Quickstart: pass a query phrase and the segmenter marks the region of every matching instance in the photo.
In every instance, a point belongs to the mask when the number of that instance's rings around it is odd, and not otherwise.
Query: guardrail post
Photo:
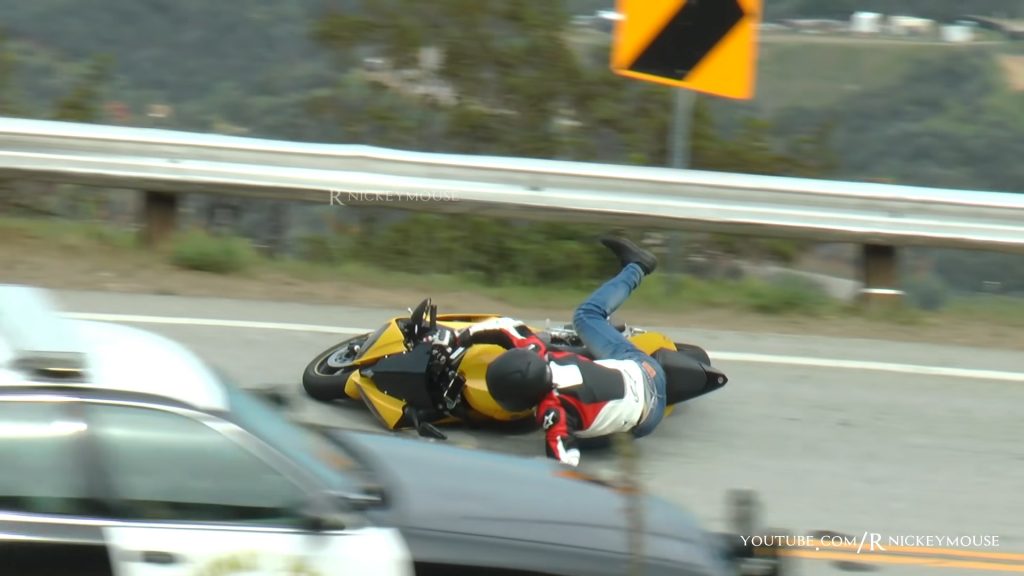
[[[868,304],[901,302],[904,293],[899,287],[896,247],[893,246],[874,244],[863,245],[863,274],[864,286],[861,292],[862,299]]]
[[[143,218],[141,233],[141,238],[144,244],[150,246],[155,246],[162,244],[170,238],[176,230],[177,220],[178,196],[173,193],[150,191],[144,191]]]

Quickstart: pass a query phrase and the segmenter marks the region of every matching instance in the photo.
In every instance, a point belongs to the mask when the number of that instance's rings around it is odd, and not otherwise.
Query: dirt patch
[[[240,275],[226,276],[178,269],[169,264],[165,255],[113,248],[102,250],[73,238],[53,240],[4,235],[0,240],[0,282],[30,284],[57,289],[84,290],[208,297],[406,308],[426,295],[423,290],[399,287],[381,287],[359,282],[358,278],[317,280],[296,278],[286,273],[262,270]],[[642,309],[639,305],[627,304],[619,317],[634,324],[709,328],[762,333],[807,334],[937,343],[1024,350],[1024,326],[996,325],[989,319],[949,318],[939,315],[908,324],[844,315],[817,318],[763,315],[723,309],[669,313]],[[513,306],[468,290],[431,291],[430,295],[438,304],[476,312],[496,312],[522,317],[567,320],[572,310],[537,305],[529,307]]]
[[[998,56],[1001,67],[1002,66],[1009,88],[1014,91],[1020,92],[1024,91],[1024,55],[1017,55],[1003,54]]]

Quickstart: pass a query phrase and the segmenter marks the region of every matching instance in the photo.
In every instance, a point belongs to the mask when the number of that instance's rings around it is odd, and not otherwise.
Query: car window
[[[106,405],[89,405],[87,414],[117,498],[118,517],[133,519],[208,522],[246,522],[291,524],[298,521],[305,501],[305,492],[289,478],[231,438],[199,421],[178,414],[147,408]]]
[[[290,421],[279,411],[260,398],[240,388],[221,374],[230,405],[231,417],[242,427],[268,444],[297,462],[326,485],[341,491],[358,491],[366,481],[366,471],[355,457],[340,446],[317,433]]]
[[[98,511],[98,502],[87,495],[86,475],[79,465],[80,441],[86,426],[82,420],[67,416],[64,403],[0,401],[0,511],[60,515],[91,515]]]

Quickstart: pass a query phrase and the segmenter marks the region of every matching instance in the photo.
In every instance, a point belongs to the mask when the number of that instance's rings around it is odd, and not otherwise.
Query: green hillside
[[[974,51],[992,51],[988,46],[983,48],[907,43],[818,43],[812,44],[767,42],[760,45],[760,65],[758,71],[758,95],[755,101],[758,107],[768,112],[775,112],[794,105],[822,108],[834,106],[858,93],[899,82],[920,62],[930,59],[942,59],[955,52]]]
[[[904,14],[943,20],[953,20],[968,14],[983,15],[1007,18],[1024,17],[1024,4],[1016,0],[971,0],[967,2],[960,0],[827,0],[765,0],[765,18],[772,19],[802,17],[821,17],[844,18],[856,11],[873,11],[888,14]]]
[[[214,2],[207,0],[35,0],[0,3],[0,114],[235,133],[299,140],[352,142],[411,149],[664,165],[668,156],[673,90],[623,78],[608,71],[609,34],[572,25],[570,16],[614,6],[614,2],[583,0],[512,0],[490,3],[473,0],[315,0]],[[758,96],[751,103],[699,97],[691,121],[691,166],[708,170],[1024,191],[1024,90],[1009,87],[1024,85],[1024,62],[996,59],[997,55],[1024,52],[1024,43],[995,42],[966,46],[852,39],[843,37],[766,34],[760,48]],[[380,263],[386,254],[395,268],[415,266],[423,247],[445,246],[451,268],[496,281],[588,281],[601,274],[589,264],[591,245],[578,242],[594,230],[580,226],[530,226],[514,237],[488,219],[459,220],[459,226],[433,223],[437,244],[410,242],[401,227],[384,230],[363,212],[353,241]],[[877,8],[884,12],[954,19],[968,3],[950,0],[836,0],[827,4],[812,0],[767,0],[767,20],[799,16],[847,18],[852,10]],[[981,276],[1019,291],[1022,267],[1005,260],[972,260],[987,271],[958,276],[959,264],[941,273],[950,284],[970,290]],[[716,251],[746,257],[794,258],[801,247],[792,243],[714,238]],[[1021,18],[1020,0],[980,0],[969,4],[972,14]],[[416,70],[418,49],[426,45],[442,47],[449,56],[436,71]],[[386,56],[401,63],[402,71],[368,71],[365,58]],[[333,239],[316,239],[327,260],[337,262]],[[424,88],[450,89],[449,98],[430,99],[416,92]],[[170,116],[147,116],[152,105],[168,106]],[[278,221],[270,217],[254,226],[262,235]],[[549,259],[553,244],[568,260]],[[466,245],[490,247],[459,255]]]
[[[521,0],[493,6],[466,0],[439,0],[428,5],[407,0],[310,0],[213,3],[202,0],[37,0],[0,3],[0,27],[8,41],[0,46],[0,112],[35,117],[62,117],[311,140],[350,141],[429,150],[549,156],[613,162],[665,163],[671,90],[616,77],[607,70],[608,34],[569,25],[570,15],[614,7],[615,2]],[[1020,44],[996,43],[969,47],[815,37],[765,37],[760,47],[758,96],[752,103],[707,98],[694,125],[694,161],[703,168],[849,178],[892,179],[912,183],[1021,190],[1020,157],[1024,157],[1021,92],[1010,92],[993,54],[1021,50]],[[430,104],[411,92],[422,80],[387,81],[359,69],[364,56],[395,55],[414,62],[416,47],[429,43],[445,47],[453,56],[435,80],[453,87],[462,100],[454,105]],[[943,0],[887,0],[884,11],[947,17],[963,8],[963,3]],[[819,3],[800,0],[767,0],[767,17],[822,16]],[[973,13],[1015,17],[1022,3],[985,0],[970,5]],[[148,106],[168,104],[174,113],[166,118],[146,117]],[[123,102],[131,117],[114,117],[107,106]],[[840,1],[828,5],[839,13],[854,6]],[[853,9],[867,9],[876,5],[866,0]],[[109,69],[93,59],[106,55]]]

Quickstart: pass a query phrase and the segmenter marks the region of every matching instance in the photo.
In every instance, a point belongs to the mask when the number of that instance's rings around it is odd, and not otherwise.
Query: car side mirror
[[[387,501],[387,495],[383,487],[378,485],[364,485],[361,491],[355,492],[340,492],[332,491],[330,495],[342,501],[348,506],[356,510],[366,510],[386,505]]]
[[[340,514],[330,510],[325,510],[313,503],[309,503],[300,510],[301,522],[301,528],[307,531],[319,533],[320,532],[343,530],[348,526]]]

